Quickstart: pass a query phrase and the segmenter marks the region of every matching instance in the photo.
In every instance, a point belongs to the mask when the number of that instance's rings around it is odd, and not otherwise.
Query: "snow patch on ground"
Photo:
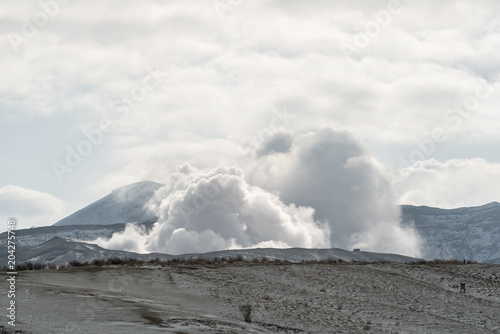
[[[471,334],[500,333],[498,310],[500,306],[500,285],[499,266],[493,265],[338,264],[234,264],[214,266],[189,266],[185,265],[156,268],[109,267],[71,268],[55,271],[19,272],[17,303],[19,309],[17,329],[29,330],[35,333],[232,333],[415,333],[466,333]],[[238,306],[249,303],[253,310],[253,323],[244,322]],[[466,283],[466,293],[459,293],[461,282]],[[2,299],[6,292],[0,292]]]

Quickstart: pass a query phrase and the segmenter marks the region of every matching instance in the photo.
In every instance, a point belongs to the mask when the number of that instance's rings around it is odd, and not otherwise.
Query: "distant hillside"
[[[138,259],[143,257],[148,260],[156,258],[155,254],[142,256],[138,254],[124,251],[108,250],[100,247],[94,244],[90,244],[67,240],[59,237],[55,237],[50,240],[41,244],[34,246],[22,247],[17,247],[16,252],[16,263],[32,262],[33,263],[64,264],[76,260],[81,262],[90,261],[94,259],[101,259],[118,257],[119,258],[134,258]],[[6,256],[0,256],[1,263],[7,263]]]
[[[367,262],[414,262],[420,259],[392,254],[383,254],[357,251],[353,252],[340,249],[307,249],[301,248],[279,249],[270,248],[262,249],[230,250],[206,253],[186,254],[173,256],[173,255],[157,253],[141,254],[130,252],[104,249],[97,245],[67,240],[59,237],[55,237],[48,241],[35,246],[19,246],[16,250],[16,263],[31,262],[62,264],[75,260],[82,262],[116,257],[121,258],[132,258],[146,261],[157,258],[166,261],[174,258],[181,259],[190,259],[203,258],[207,259],[220,258],[235,258],[239,256],[246,260],[260,259],[264,257],[294,262],[324,260],[330,259],[335,260]],[[8,252],[0,255],[0,263],[7,263]]]
[[[87,242],[95,241],[98,238],[102,238],[107,239],[112,237],[113,233],[125,231],[126,224],[115,224],[111,225],[74,225],[52,226],[16,230],[16,246],[34,246],[45,242],[55,237],[59,237],[65,239],[69,239]],[[156,219],[152,219],[148,221],[137,224],[143,226],[148,232],[156,221]],[[0,247],[7,247],[7,232],[5,232],[0,234]]]
[[[496,264],[500,264],[500,258],[495,258],[497,259],[492,259],[487,261],[487,263]]]
[[[156,190],[163,185],[149,181],[144,181],[121,187],[112,191],[112,193],[59,221],[53,224],[57,226],[66,225],[109,225],[121,223],[132,223],[148,221],[155,218],[154,214],[148,211],[145,206]]]
[[[402,220],[404,225],[414,225],[420,234],[425,240],[426,244],[423,250],[423,257],[429,259],[439,258],[448,259],[468,259],[480,262],[486,262],[490,260],[500,258],[500,203],[494,202],[482,206],[453,209],[444,209],[422,206],[418,207],[407,205],[402,205]]]

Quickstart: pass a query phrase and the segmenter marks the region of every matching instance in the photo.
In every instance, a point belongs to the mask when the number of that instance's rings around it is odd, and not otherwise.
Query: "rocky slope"
[[[402,206],[402,220],[404,225],[414,225],[425,241],[425,245],[423,249],[423,257],[432,259],[436,258],[449,259],[466,259],[481,262],[487,262],[491,260],[500,258],[500,203],[493,202],[482,206],[453,209],[442,209],[423,206],[418,207],[406,205]]]
[[[143,181],[118,188],[112,191],[112,193],[59,221],[53,224],[57,226],[68,225],[110,225],[120,223],[130,223],[143,222],[152,219],[155,215],[147,210],[147,203],[157,189],[163,185],[149,181]]]

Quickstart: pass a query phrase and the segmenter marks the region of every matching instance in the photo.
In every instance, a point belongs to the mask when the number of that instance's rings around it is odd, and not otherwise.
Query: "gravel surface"
[[[16,300],[17,310],[16,329],[40,333],[329,333],[500,333],[500,266],[479,264],[466,265],[352,264],[257,264],[237,263],[228,265],[201,266],[181,265],[155,268],[109,267],[84,267],[59,270],[18,273]],[[244,303],[252,306],[252,323],[245,322],[239,308]],[[459,293],[461,281],[466,283],[466,293]],[[0,293],[2,300],[7,300],[5,293]]]

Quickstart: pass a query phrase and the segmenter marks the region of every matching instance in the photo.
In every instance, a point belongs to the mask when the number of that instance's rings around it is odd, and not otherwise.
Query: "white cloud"
[[[51,225],[60,219],[62,219],[67,212],[65,203],[61,200],[49,194],[34,190],[28,189],[13,185],[10,185],[0,188],[0,216],[6,219],[13,217],[18,221],[17,229]],[[7,226],[5,223],[4,227],[0,227],[1,232],[7,230]]]
[[[443,162],[431,159],[419,162],[406,169],[407,175],[404,181],[397,184],[401,204],[425,205],[446,208],[453,208],[465,206],[479,206],[494,201],[500,201],[500,189],[496,181],[500,179],[500,163],[491,163],[482,159],[453,159]]]

